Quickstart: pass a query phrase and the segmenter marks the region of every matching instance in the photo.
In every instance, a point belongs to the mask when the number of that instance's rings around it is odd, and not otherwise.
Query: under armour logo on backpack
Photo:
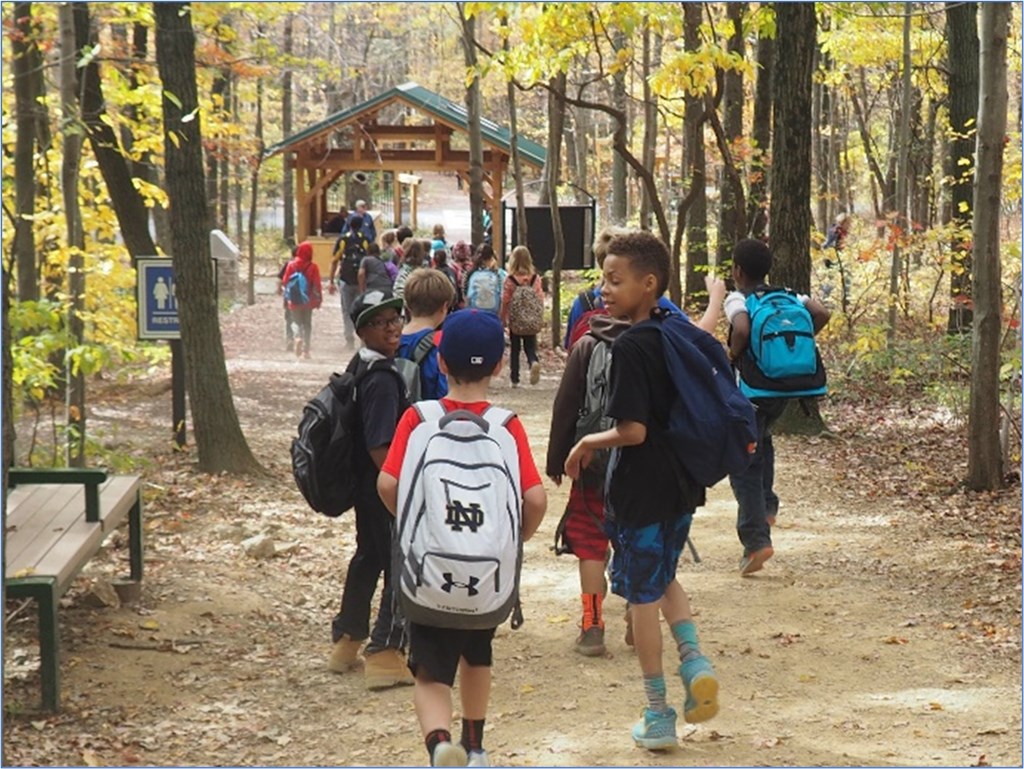
[[[451,527],[452,531],[462,531],[463,527],[468,527],[474,534],[484,521],[484,513],[478,503],[472,503],[467,507],[457,500],[453,500],[447,504],[447,515],[445,523]]]
[[[470,576],[468,583],[454,581],[453,576],[451,572],[446,572],[442,575],[446,582],[441,585],[441,589],[450,594],[453,587],[461,588],[466,590],[469,597],[475,597],[479,592],[475,586],[480,582],[477,577]]]

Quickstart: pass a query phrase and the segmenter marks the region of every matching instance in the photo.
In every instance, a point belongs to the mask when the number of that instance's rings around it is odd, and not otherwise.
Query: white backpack
[[[463,629],[490,629],[502,624],[516,606],[523,553],[519,462],[516,444],[506,425],[514,415],[505,409],[490,406],[481,417],[466,410],[447,412],[439,401],[424,401],[414,405],[423,421],[411,433],[400,473],[395,535],[393,539],[392,577],[402,614],[410,621],[429,626]]]

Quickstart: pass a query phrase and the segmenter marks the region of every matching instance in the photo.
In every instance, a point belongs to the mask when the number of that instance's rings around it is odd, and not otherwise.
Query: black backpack
[[[298,427],[298,435],[291,443],[292,470],[297,486],[312,509],[330,517],[337,517],[354,506],[358,483],[354,468],[354,455],[360,432],[357,393],[359,384],[374,366],[360,366],[358,356],[343,374],[332,373],[328,384],[303,408],[303,415]],[[386,367],[391,371],[401,379],[401,375],[392,367]]]
[[[363,258],[367,255],[368,241],[360,232],[348,231],[339,238],[334,251],[340,258],[340,279],[350,285],[356,285],[358,281],[358,271]]]

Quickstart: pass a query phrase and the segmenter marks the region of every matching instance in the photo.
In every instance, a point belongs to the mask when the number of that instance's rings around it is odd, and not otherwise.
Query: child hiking
[[[729,478],[737,503],[737,534],[744,548],[739,565],[740,575],[745,577],[761,570],[774,553],[771,534],[778,512],[779,500],[774,491],[774,451],[771,430],[790,398],[824,393],[824,374],[812,337],[828,323],[830,313],[820,302],[807,296],[775,291],[765,284],[772,262],[772,255],[767,245],[755,239],[744,239],[734,246],[732,274],[736,289],[725,298],[724,309],[730,324],[728,349],[730,359],[739,370],[741,388],[755,406],[758,436],[757,449],[749,466],[744,472],[731,474]],[[783,376],[777,376],[771,381],[764,381],[752,348],[762,348],[762,341],[770,338],[767,333],[758,340],[752,339],[752,308],[767,294],[781,294],[779,300],[792,306],[797,314],[810,315],[803,320],[808,327],[795,337],[792,345],[777,335],[784,351],[806,358],[806,369],[812,372],[806,382]],[[795,329],[800,318],[796,316],[789,327]],[[774,391],[781,384],[786,390]]]
[[[611,238],[604,263],[602,297],[609,314],[634,324],[620,333],[612,347],[607,415],[616,421],[612,428],[585,436],[572,448],[565,462],[565,474],[576,481],[600,449],[612,449],[605,499],[606,527],[613,549],[610,573],[612,590],[631,604],[634,639],[647,702],[642,718],[631,730],[637,746],[658,750],[676,745],[676,711],[667,704],[667,690],[662,662],[662,638],[659,613],[665,617],[678,651],[678,670],[685,690],[684,719],[691,723],[706,721],[718,712],[718,683],[711,663],[700,651],[688,597],[676,577],[677,562],[688,535],[695,507],[703,503],[703,492],[680,467],[673,466],[667,428],[677,392],[668,372],[663,337],[656,325],[640,322],[666,315],[656,306],[668,283],[669,257],[666,247],[651,233],[636,232]]]
[[[530,373],[530,385],[536,385],[540,378],[540,365],[537,353],[537,336],[544,328],[544,294],[540,279],[535,270],[530,252],[526,246],[516,246],[512,251],[509,262],[509,271],[504,283],[500,305],[502,322],[509,332],[510,340],[510,380],[513,387],[517,387],[520,381],[520,351],[525,353]]]
[[[542,522],[547,499],[521,422],[512,413],[491,407],[487,399],[490,380],[499,373],[504,350],[504,333],[496,315],[465,309],[452,314],[446,322],[439,349],[441,369],[449,377],[449,397],[419,404],[403,415],[376,484],[381,498],[397,519],[395,569],[406,566],[406,572],[394,575],[404,610],[409,613],[410,669],[415,677],[415,709],[432,766],[489,766],[483,736],[491,685],[492,643],[496,627],[508,616],[517,595],[523,541],[530,538]],[[453,743],[451,691],[458,671],[462,718],[461,740]],[[490,463],[478,462],[457,467],[446,440],[458,446],[458,459],[490,457]],[[426,531],[427,551],[419,547],[416,531]],[[511,558],[512,575],[495,569]],[[447,613],[443,604],[458,604],[458,613]],[[492,552],[495,543],[507,543],[498,554]],[[428,470],[440,465],[437,477]],[[441,605],[427,599],[439,595]]]
[[[376,492],[376,476],[393,441],[399,418],[408,405],[404,383],[393,362],[400,342],[402,301],[380,291],[372,291],[355,297],[350,317],[363,346],[353,358],[348,370],[357,376],[357,400],[359,405],[358,436],[353,459],[353,475],[360,480],[355,496],[356,550],[348,566],[340,608],[332,623],[333,646],[328,665],[332,672],[344,673],[356,667],[360,648],[366,639],[364,676],[367,689],[377,689],[412,683],[403,653],[406,639],[402,619],[394,614],[391,574],[391,518]],[[384,586],[376,619],[370,633],[371,604],[379,578],[383,574]]]
[[[564,372],[553,405],[545,473],[559,486],[562,481],[565,461],[574,444],[585,435],[608,428],[610,422],[604,415],[607,405],[611,346],[620,333],[630,326],[627,320],[611,317],[602,310],[589,317],[579,319],[588,326],[571,347]],[[603,601],[607,586],[604,573],[608,555],[609,541],[604,529],[604,462],[592,462],[578,480],[573,480],[566,509],[559,527],[561,539],[556,552],[570,552],[578,558],[582,614],[574,650],[585,656],[603,656],[606,651],[604,639]],[[725,282],[709,275],[704,279],[710,296],[707,309],[697,325],[709,333],[713,331],[721,314],[721,303],[725,293]],[[602,234],[594,245],[595,259],[603,266],[610,238]],[[627,623],[626,644],[633,645],[632,629]],[[629,609],[625,618],[630,622]]]
[[[322,302],[322,292],[319,268],[313,260],[312,244],[305,240],[296,247],[294,258],[289,262],[282,275],[281,284],[291,317],[295,353],[297,357],[310,358],[310,350],[312,322],[312,311],[320,307]]]
[[[397,356],[415,362],[419,371],[419,398],[425,400],[437,400],[448,394],[448,380],[439,369],[437,342],[442,324],[448,313],[448,308],[454,295],[454,289],[446,276],[437,270],[420,268],[411,273],[405,287],[404,302],[410,318],[403,328]]]

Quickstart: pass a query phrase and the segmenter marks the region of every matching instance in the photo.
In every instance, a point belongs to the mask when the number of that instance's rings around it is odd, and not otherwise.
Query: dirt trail
[[[693,537],[703,562],[684,558],[679,571],[694,604],[704,647],[721,677],[721,713],[706,725],[680,727],[681,747],[666,754],[635,749],[628,734],[644,703],[635,656],[623,641],[623,602],[611,596],[607,603],[608,657],[585,660],[572,650],[579,605],[575,560],[548,551],[567,491],[549,485],[549,513],[538,535],[527,546],[523,580],[526,624],[519,630],[499,629],[486,743],[494,763],[510,765],[1021,765],[1021,680],[1019,632],[1003,644],[981,643],[955,629],[964,622],[965,576],[983,553],[923,534],[914,510],[870,500],[838,482],[828,440],[779,438],[777,486],[783,502],[775,537],[777,555],[760,575],[742,581],[736,571],[735,506],[726,483],[715,488],[694,520]],[[421,765],[425,758],[408,688],[369,694],[359,675],[337,676],[326,671],[330,625],[354,543],[353,516],[330,522],[307,510],[291,481],[287,450],[302,403],[347,359],[333,303],[315,315],[313,360],[297,361],[284,350],[277,299],[262,296],[258,305],[233,312],[223,324],[232,384],[246,436],[273,478],[257,481],[193,476],[187,458],[168,452],[169,394],[146,396],[153,384],[105,393],[90,422],[112,446],[147,446],[147,579],[139,607],[89,609],[76,588],[61,609],[65,711],[53,718],[25,712],[36,706],[37,678],[18,674],[35,643],[32,614],[13,624],[5,646],[5,763],[120,765]],[[550,407],[560,372],[556,357],[548,353],[540,385],[511,390],[506,378],[494,385],[494,399],[520,413],[542,468]],[[266,561],[244,555],[238,542],[266,530],[286,552]],[[100,577],[125,570],[126,548],[112,547],[85,572]],[[169,639],[181,640],[176,652],[114,647],[156,645]],[[683,687],[670,677],[669,698],[679,709]]]

